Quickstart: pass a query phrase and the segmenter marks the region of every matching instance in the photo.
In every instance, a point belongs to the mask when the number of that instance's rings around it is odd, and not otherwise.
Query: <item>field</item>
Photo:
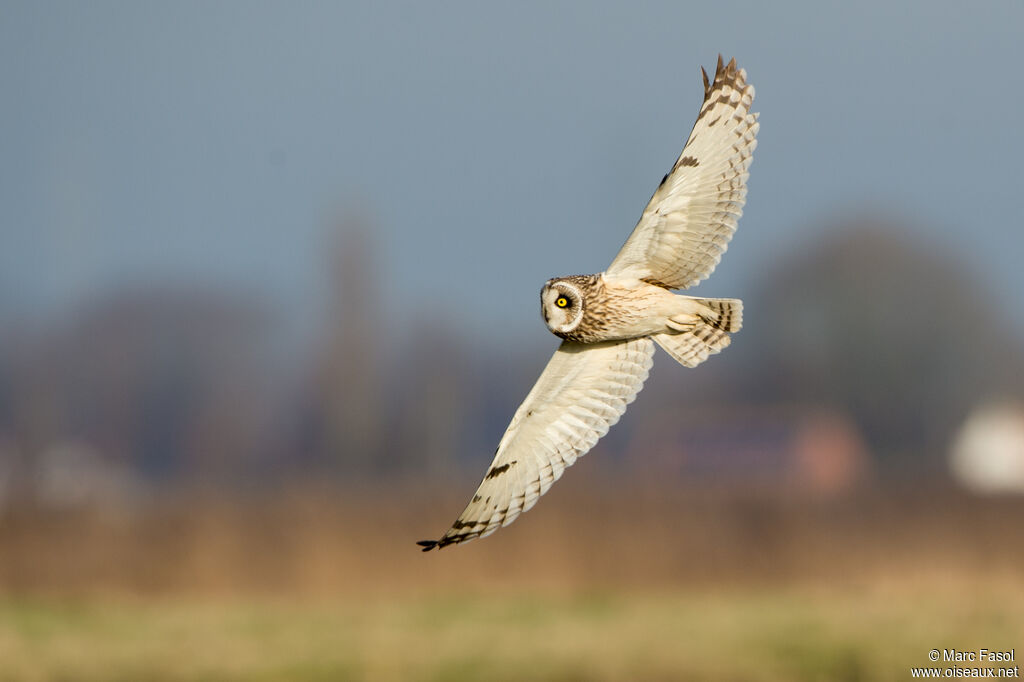
[[[720,681],[906,680],[935,648],[1024,650],[1024,565],[1020,532],[1024,506],[1019,499],[977,500],[953,494],[877,493],[840,501],[635,489],[616,499],[569,485],[563,495],[491,539],[437,553],[419,554],[411,543],[424,528],[440,527],[450,511],[411,493],[402,511],[382,511],[370,495],[349,495],[344,505],[313,494],[273,504],[192,502],[141,512],[9,516],[0,525],[0,677],[3,681],[394,680],[699,680]]]
[[[1020,647],[1024,633],[1024,597],[1005,586],[965,592],[960,584],[855,591],[801,590],[676,591],[656,593],[521,594],[477,594],[408,598],[340,599],[325,601],[150,599],[8,599],[0,603],[0,652],[5,680],[478,680],[659,680],[682,679],[775,681],[814,680],[906,680],[911,666],[928,666],[926,655],[931,648]]]

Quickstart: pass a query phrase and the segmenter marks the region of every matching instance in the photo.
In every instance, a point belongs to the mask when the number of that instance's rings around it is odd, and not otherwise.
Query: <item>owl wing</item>
[[[664,177],[630,236],[607,270],[609,275],[642,280],[671,289],[688,288],[709,276],[718,263],[734,232],[745,202],[748,173],[759,127],[757,115],[749,112],[754,96],[754,87],[746,83],[746,72],[737,68],[734,58],[724,67],[720,56],[714,79],[710,84],[704,71],[705,98],[693,129],[683,150],[669,174]]]
[[[620,417],[641,389],[652,364],[653,344],[647,337],[627,340],[589,344],[566,341],[562,343],[513,417],[499,444],[494,458],[471,501],[441,539],[418,542],[425,551],[486,536],[511,523],[538,500],[576,459],[588,452]]]

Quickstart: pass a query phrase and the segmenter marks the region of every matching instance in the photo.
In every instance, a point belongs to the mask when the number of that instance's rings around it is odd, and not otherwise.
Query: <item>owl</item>
[[[745,205],[746,183],[759,127],[756,114],[750,112],[755,90],[733,60],[725,65],[720,56],[713,81],[703,69],[704,99],[695,124],[679,158],[657,188],[634,229],[606,271],[598,274],[561,277],[549,280],[539,293],[544,324],[563,341],[514,415],[479,486],[463,512],[441,538],[417,543],[426,551],[483,537],[512,522],[523,512],[530,509],[561,475],[615,424],[640,391],[652,365],[655,343],[685,367],[694,367],[730,344],[730,334],[741,329],[742,305],[740,300],[684,296],[671,290],[690,288],[710,275],[726,249]]]

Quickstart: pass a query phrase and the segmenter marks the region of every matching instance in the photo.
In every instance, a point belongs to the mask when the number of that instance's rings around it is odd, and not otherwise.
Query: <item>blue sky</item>
[[[281,324],[303,328],[315,323],[328,290],[323,257],[327,231],[343,216],[361,215],[373,227],[381,306],[396,328],[436,314],[474,336],[543,338],[536,293],[549,276],[602,270],[623,242],[657,183],[681,149],[703,96],[698,66],[713,67],[717,54],[735,55],[756,87],[762,125],[745,216],[717,273],[698,290],[710,296],[745,296],[778,259],[819,239],[837,218],[865,212],[891,214],[923,237],[956,254],[1005,304],[1023,331],[1024,209],[1020,201],[1024,136],[1017,120],[1024,105],[1024,2],[608,3],[8,3],[0,11],[0,209],[0,316],[58,315],[87,300],[142,283],[196,283],[246,292],[279,312]]]

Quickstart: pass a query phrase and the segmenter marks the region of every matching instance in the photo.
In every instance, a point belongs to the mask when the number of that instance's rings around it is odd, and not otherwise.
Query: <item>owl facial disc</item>
[[[584,311],[584,304],[582,295],[579,289],[573,284],[564,280],[550,280],[541,291],[542,316],[549,329],[556,334],[572,332],[579,324],[582,319]]]

